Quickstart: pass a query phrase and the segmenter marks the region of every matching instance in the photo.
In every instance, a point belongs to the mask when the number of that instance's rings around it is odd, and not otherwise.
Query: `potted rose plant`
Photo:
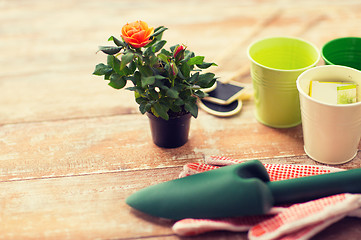
[[[95,66],[94,75],[103,76],[105,80],[109,80],[109,85],[116,89],[121,89],[125,87],[129,81],[132,86],[125,88],[135,92],[135,100],[139,105],[139,109],[142,114],[147,113],[150,120],[153,140],[156,145],[163,147],[177,147],[182,145],[188,140],[189,124],[191,116],[196,118],[198,114],[197,98],[203,98],[206,94],[201,90],[210,87],[215,83],[216,79],[214,74],[209,72],[202,74],[202,70],[217,64],[204,62],[204,56],[197,56],[192,52],[186,49],[186,47],[178,44],[171,47],[168,50],[164,48],[166,41],[162,39],[163,32],[168,29],[162,26],[155,29],[148,27],[147,23],[141,21],[137,21],[123,26],[121,33],[121,39],[112,36],[107,40],[114,42],[115,46],[100,46],[98,49],[107,55],[107,64],[101,63]],[[157,130],[158,126],[162,129]],[[163,134],[167,136],[158,135]]]

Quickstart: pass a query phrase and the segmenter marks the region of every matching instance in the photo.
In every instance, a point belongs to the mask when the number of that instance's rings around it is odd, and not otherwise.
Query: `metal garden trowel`
[[[135,193],[126,199],[126,203],[132,207],[138,210],[157,217],[172,219],[177,220],[187,218],[213,218],[258,215],[267,213],[273,205],[301,202],[319,198],[340,193],[361,193],[361,168],[345,171],[292,179],[279,181],[270,182],[269,175],[261,162],[257,160],[253,160],[238,164],[228,166],[151,186],[143,189]]]

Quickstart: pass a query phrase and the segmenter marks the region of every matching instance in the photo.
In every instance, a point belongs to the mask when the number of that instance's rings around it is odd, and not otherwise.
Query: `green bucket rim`
[[[361,38],[359,37],[342,37],[340,38],[336,38],[329,41],[325,44],[323,46],[321,50],[321,54],[322,58],[326,64],[333,65],[341,65],[343,66],[355,68],[354,66],[350,66],[350,63],[357,63],[357,61],[353,62],[349,60],[352,58],[347,58],[348,61],[345,61],[345,63],[339,63],[336,59],[336,63],[334,59],[330,60],[330,58],[334,57],[336,52],[337,54],[335,55],[341,56],[348,56],[348,53],[355,52],[360,52],[355,56],[360,56],[361,59]],[[354,51],[354,50],[358,49],[351,46],[353,45],[348,44],[344,44],[345,48],[338,50],[339,51],[327,52],[331,50],[329,49],[333,49],[334,45],[341,42],[346,42],[350,43],[352,42],[356,42],[356,41],[360,43],[359,46],[359,51]],[[361,70],[361,63],[360,66],[355,69]],[[333,53],[334,55],[331,54]],[[344,59],[346,58],[341,58]]]
[[[249,45],[247,49],[247,53],[248,59],[249,59],[255,64],[263,68],[275,71],[284,72],[302,72],[308,69],[317,65],[321,58],[321,54],[319,50],[313,43],[297,37],[279,36],[275,36],[273,37],[268,37],[256,40]],[[257,43],[268,40],[272,40],[270,39],[284,39],[295,40],[303,42],[309,45],[314,49],[317,54],[317,59],[311,64],[305,67],[296,69],[280,69],[266,66],[254,60],[250,53],[252,47]]]

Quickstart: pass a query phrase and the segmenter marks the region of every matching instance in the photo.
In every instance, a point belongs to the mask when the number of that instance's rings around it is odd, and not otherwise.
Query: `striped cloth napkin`
[[[172,229],[177,235],[184,236],[192,236],[212,231],[223,230],[238,232],[248,232],[248,238],[251,240],[268,240],[272,239],[293,240],[303,240],[308,239],[315,235],[330,225],[346,216],[361,217],[361,194],[353,194],[345,193],[326,197],[311,201],[287,206],[276,206],[271,209],[269,213],[265,215],[230,218],[214,219],[183,219],[175,223]],[[342,171],[342,169],[332,167],[311,165],[279,164],[264,164],[270,177],[271,181],[281,180],[320,174]],[[244,162],[226,157],[211,156],[205,159],[206,164],[198,163],[192,163],[185,165],[179,177],[183,177],[210,170],[223,166]]]

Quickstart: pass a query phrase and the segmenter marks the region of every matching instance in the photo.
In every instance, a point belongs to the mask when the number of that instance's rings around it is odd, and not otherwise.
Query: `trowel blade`
[[[269,177],[267,172],[262,163],[256,160],[252,160],[239,164],[224,167],[155,185],[145,188],[135,193],[126,199],[126,203],[130,206],[142,212],[158,217],[177,220],[187,218],[213,218],[258,215],[267,213],[273,205],[274,201],[271,193],[266,183],[269,182]]]

